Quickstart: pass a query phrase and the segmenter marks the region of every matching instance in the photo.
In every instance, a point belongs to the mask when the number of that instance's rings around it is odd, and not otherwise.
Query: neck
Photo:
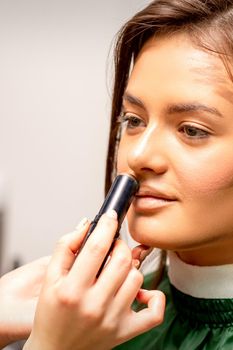
[[[222,242],[224,243],[219,242],[214,246],[208,246],[192,250],[182,251],[176,251],[177,254],[182,261],[188,264],[199,266],[216,266],[229,264],[233,264],[233,242],[231,241],[229,242]]]

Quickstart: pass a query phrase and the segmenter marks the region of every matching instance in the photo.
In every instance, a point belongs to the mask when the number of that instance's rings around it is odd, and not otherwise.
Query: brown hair
[[[107,192],[115,175],[116,159],[117,148],[119,140],[119,125],[116,118],[121,114],[122,103],[122,97],[128,81],[131,66],[134,62],[142,47],[150,37],[160,35],[173,35],[180,32],[187,34],[195,45],[203,49],[219,55],[223,62],[232,81],[233,77],[230,67],[230,60],[233,55],[233,0],[157,0],[152,2],[145,8],[137,14],[125,24],[119,33],[115,48],[115,76],[112,103],[112,108],[109,141],[106,168],[106,174],[105,191]]]

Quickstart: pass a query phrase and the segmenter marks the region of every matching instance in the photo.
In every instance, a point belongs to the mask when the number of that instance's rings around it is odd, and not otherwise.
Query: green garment
[[[114,348],[116,350],[208,350],[233,350],[233,299],[209,299],[195,298],[179,291],[174,287],[170,283],[166,274],[158,288],[165,293],[167,303],[164,322],[159,326],[129,341]],[[151,275],[145,277],[144,288],[150,287],[153,276]]]

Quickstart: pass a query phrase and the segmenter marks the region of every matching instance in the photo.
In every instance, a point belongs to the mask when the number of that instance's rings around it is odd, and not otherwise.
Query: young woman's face
[[[118,173],[127,172],[135,175],[140,181],[140,190],[129,210],[128,216],[129,230],[135,240],[147,245],[177,251],[183,260],[196,264],[214,264],[233,263],[233,84],[230,80],[220,59],[194,47],[189,39],[183,35],[167,38],[151,39],[145,44],[135,64],[126,89],[123,101],[123,130],[118,155]]]

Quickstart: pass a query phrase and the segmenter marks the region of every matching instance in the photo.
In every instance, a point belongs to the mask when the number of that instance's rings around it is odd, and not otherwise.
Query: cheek
[[[182,166],[180,162],[181,159],[177,160],[177,175],[180,181],[181,191],[184,190],[191,195],[192,194],[198,194],[200,195],[213,194],[219,191],[228,189],[233,187],[233,156],[231,153],[228,157],[227,152],[222,152],[215,154],[217,153],[208,154],[203,156],[198,159],[194,157],[187,158],[182,160],[182,164],[186,166]]]
[[[126,172],[128,168],[127,156],[128,152],[127,146],[126,147],[121,141],[118,149],[117,158],[117,173],[119,173]]]

